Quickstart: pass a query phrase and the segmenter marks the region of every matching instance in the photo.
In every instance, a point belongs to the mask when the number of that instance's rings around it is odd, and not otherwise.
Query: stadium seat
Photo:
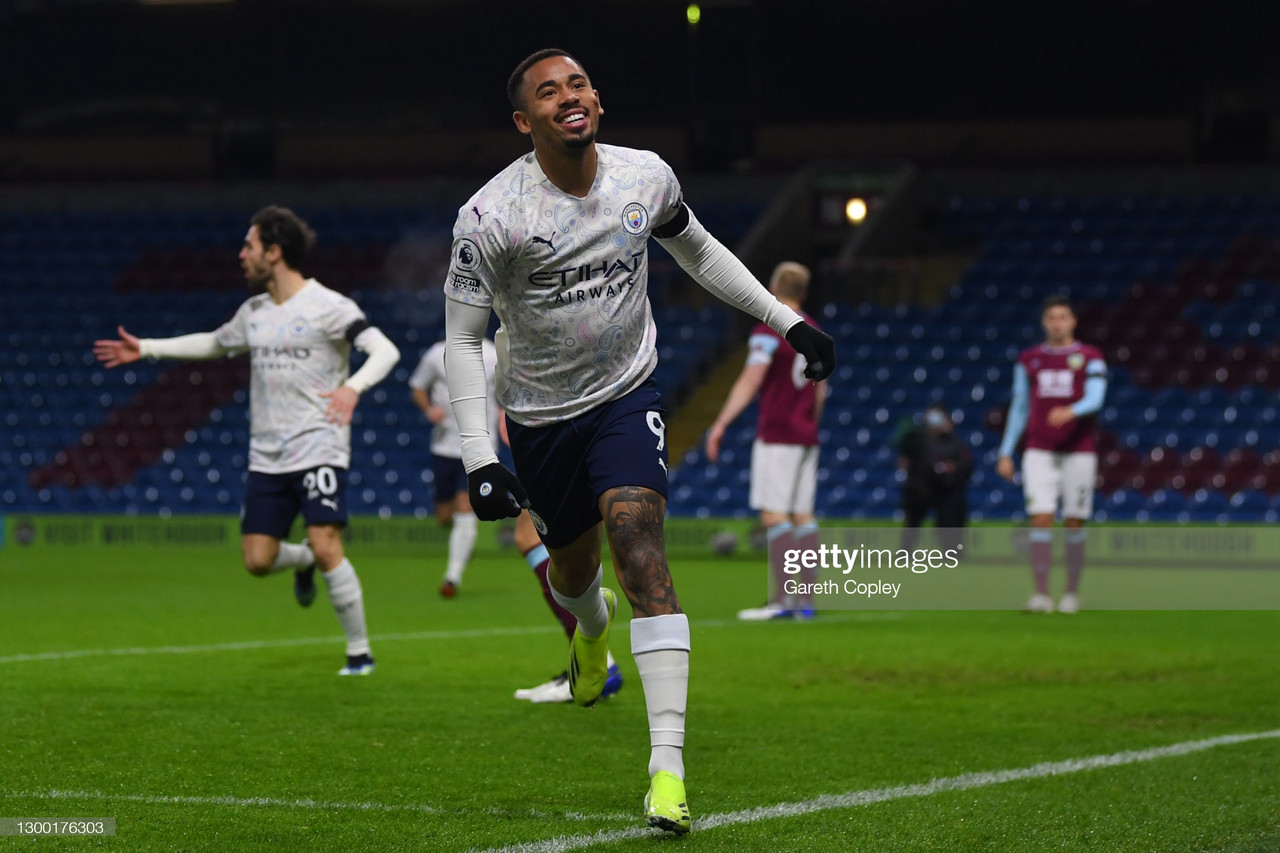
[[[979,243],[976,260],[936,309],[836,302],[812,309],[840,338],[840,359],[826,421],[827,512],[890,514],[897,508],[892,471],[878,455],[899,418],[935,401],[953,410],[986,469],[1002,428],[1016,352],[1040,337],[1033,305],[1049,293],[1067,293],[1076,301],[1082,339],[1104,345],[1111,372],[1099,469],[1099,506],[1111,519],[1137,513],[1137,497],[1110,504],[1126,483],[1151,493],[1173,489],[1186,504],[1164,497],[1149,513],[1275,513],[1250,496],[1231,506],[1231,496],[1270,494],[1280,489],[1280,467],[1261,464],[1280,426],[1277,317],[1280,258],[1269,237],[1280,231],[1280,195],[1177,197],[1111,195],[1014,198],[959,196],[946,203],[940,221],[944,232]],[[126,371],[103,372],[83,360],[90,340],[110,324],[122,294],[168,289],[177,278],[192,289],[170,305],[139,297],[133,328],[197,331],[223,322],[240,302],[242,285],[233,259],[244,213],[231,210],[190,210],[174,216],[147,209],[85,213],[20,212],[22,244],[0,254],[0,282],[8,307],[0,321],[0,411],[13,416],[0,440],[0,494],[14,511],[81,507],[98,499],[180,511],[234,506],[245,466],[244,372],[231,383],[201,367],[202,386],[224,395],[193,408],[185,395],[166,391],[131,415],[129,401],[155,387],[165,368],[141,363]],[[360,286],[361,302],[407,353],[440,337],[443,307],[431,296],[372,285],[392,243],[410,226],[446,235],[456,210],[430,205],[415,209],[371,206],[318,208],[306,214],[327,239],[315,259],[340,287]],[[368,507],[406,513],[431,502],[424,461],[408,452],[420,449],[421,418],[408,399],[384,395],[362,402],[352,474],[375,491]],[[727,309],[655,304],[664,354],[662,379],[671,397],[688,393],[714,362],[733,322]],[[673,463],[672,513],[710,511],[714,502],[702,491],[699,453]],[[740,492],[751,433],[748,414],[726,438],[726,454],[739,453],[713,486]],[[1019,492],[975,482],[974,507],[988,517],[1010,517],[1022,507]],[[727,203],[699,210],[722,236],[749,226],[758,208]],[[126,496],[105,487],[131,479],[157,491]],[[173,468],[202,475],[198,485],[165,480]],[[655,249],[654,279],[679,273],[671,261],[666,274]],[[48,486],[32,485],[27,474],[46,466]],[[167,445],[180,450],[168,463],[158,456]],[[87,433],[98,443],[72,454]]]

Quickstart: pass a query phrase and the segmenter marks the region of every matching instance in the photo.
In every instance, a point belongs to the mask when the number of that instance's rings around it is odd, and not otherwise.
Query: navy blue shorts
[[[453,501],[459,493],[467,491],[467,479],[462,460],[433,454],[432,459],[433,480],[436,502]]]
[[[346,493],[348,474],[347,469],[331,466],[320,466],[308,470],[283,474],[271,474],[249,471],[241,522],[241,534],[263,534],[279,539],[286,539],[295,518],[301,512],[307,526],[332,524],[344,527],[347,523]]]
[[[667,452],[664,409],[656,384],[650,378],[632,392],[573,419],[544,427],[524,427],[508,419],[508,428],[516,473],[529,495],[535,521],[544,544],[552,548],[566,547],[602,520],[598,500],[605,491],[622,486],[644,487],[667,497]]]

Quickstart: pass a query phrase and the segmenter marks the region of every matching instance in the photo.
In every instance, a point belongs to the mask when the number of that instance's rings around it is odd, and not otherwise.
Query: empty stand
[[[899,476],[889,446],[896,425],[935,401],[951,409],[959,431],[974,447],[976,467],[969,502],[975,518],[1022,516],[1022,490],[994,476],[995,459],[1009,399],[1013,362],[1019,350],[1040,340],[1039,302],[1048,294],[1067,294],[1077,306],[1079,337],[1104,349],[1110,369],[1110,387],[1101,422],[1098,519],[1275,521],[1280,510],[1280,398],[1280,340],[1275,319],[1280,306],[1280,195],[1226,196],[1135,196],[1088,198],[952,198],[942,221],[947,234],[980,242],[978,256],[943,304],[932,310],[834,304],[820,307],[819,319],[837,338],[840,362],[826,415],[818,512],[822,516],[859,518],[891,515],[897,506]],[[686,515],[730,509],[738,516],[749,516],[743,491],[734,507],[716,506],[717,489],[737,483],[749,462],[754,408],[725,437],[733,459],[712,467],[694,450],[673,477],[672,511]]]
[[[6,512],[93,511],[141,513],[236,513],[242,496],[248,445],[248,371],[246,359],[182,364],[141,362],[111,371],[98,367],[91,353],[93,339],[114,336],[117,323],[143,337],[159,337],[211,330],[230,318],[247,294],[237,259],[249,212],[236,210],[126,210],[67,213],[24,212],[0,215],[0,285],[5,305],[0,321],[0,504]],[[355,297],[370,318],[396,342],[404,357],[394,374],[362,399],[352,430],[351,508],[359,514],[431,514],[433,498],[428,447],[429,426],[412,402],[406,379],[424,350],[443,336],[443,279],[456,207],[299,209],[321,238],[303,272]],[[729,325],[729,309],[662,306],[657,298],[660,356],[658,378],[668,399],[677,403],[716,362]],[[711,204],[699,207],[700,218],[729,242],[740,237],[760,213],[757,205]],[[679,268],[664,254],[656,251],[650,289],[658,295],[678,278]]]

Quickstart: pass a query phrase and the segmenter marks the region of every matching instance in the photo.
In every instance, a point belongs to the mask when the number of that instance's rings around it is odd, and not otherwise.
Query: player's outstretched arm
[[[1030,395],[1029,380],[1025,367],[1021,364],[1016,364],[1014,368],[1013,397],[1008,413],[1008,417],[997,460],[997,473],[1007,480],[1013,481],[1014,476],[1014,467],[1012,455],[1025,429],[1030,411]]]
[[[725,430],[750,404],[760,389],[769,368],[769,362],[762,363],[747,363],[730,391],[720,412],[709,429],[706,437],[705,450],[708,460],[713,463],[717,462],[721,443]]]
[[[122,337],[117,340],[97,340],[94,344],[94,355],[108,368],[135,362],[142,358],[169,358],[191,360],[211,359],[227,354],[229,350],[217,342],[214,333],[199,333],[160,339],[141,339],[129,334],[123,326],[118,326],[118,332]]]
[[[365,391],[385,378],[399,361],[400,351],[378,328],[366,325],[351,336],[352,343],[368,355],[365,364],[338,388],[319,394],[330,402],[324,415],[328,421],[344,426],[350,423],[360,397]]]
[[[119,339],[105,339],[95,340],[93,351],[96,358],[108,368],[112,368],[138,361],[141,357],[140,339],[128,333],[122,325],[118,327]]]
[[[489,521],[519,516],[521,509],[530,507],[527,494],[515,474],[498,462],[488,428],[488,384],[485,372],[482,344],[490,313],[489,307],[466,304],[446,298],[446,374],[454,416],[458,423],[463,464],[468,476],[468,491],[473,510],[479,519]]]
[[[785,338],[794,349],[807,359],[805,375],[818,382],[828,377],[835,367],[834,342],[832,338],[804,321],[796,312],[784,305],[757,280],[736,256],[706,231],[683,202],[672,218],[654,229],[653,234],[680,265],[702,286],[726,302],[759,319]]]
[[[443,420],[446,414],[445,408],[433,404],[427,390],[423,389],[415,388],[412,391],[412,397],[415,403],[424,414],[430,423],[437,424]]]

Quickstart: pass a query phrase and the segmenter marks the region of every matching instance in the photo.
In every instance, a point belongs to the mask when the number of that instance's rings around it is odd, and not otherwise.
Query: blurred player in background
[[[447,599],[455,596],[476,541],[478,529],[477,519],[471,508],[461,456],[461,441],[456,418],[449,400],[444,361],[445,341],[439,341],[425,352],[409,381],[414,401],[433,425],[431,447],[438,519],[445,526],[453,525],[450,533],[448,567],[440,588],[441,595]],[[550,558],[538,535],[529,513],[525,509],[517,519],[514,543],[538,579],[548,605],[571,641],[577,624],[576,618],[557,603],[550,590],[548,578]],[[495,381],[497,354],[494,344],[486,338],[481,342],[486,373],[491,436],[508,444],[505,422],[496,398]],[[515,690],[515,698],[537,704],[572,702],[567,670],[537,687]],[[610,653],[608,660],[608,676],[602,697],[612,696],[620,689],[623,681],[619,668]]]
[[[750,506],[759,512],[768,545],[770,570],[770,595],[764,606],[740,611],[737,616],[744,621],[813,616],[810,602],[784,594],[781,552],[795,548],[817,549],[817,526],[814,516],[819,449],[819,423],[828,391],[826,380],[816,384],[805,377],[805,359],[778,333],[762,322],[751,330],[746,363],[705,439],[706,456],[715,464],[726,428],[760,395],[760,405],[751,463]],[[795,262],[782,262],[772,272],[769,289],[783,305],[812,322],[801,310],[812,277],[808,268]]]
[[[1097,463],[1096,446],[1096,415],[1104,403],[1107,386],[1105,359],[1099,349],[1075,340],[1076,316],[1067,298],[1052,295],[1043,302],[1041,320],[1046,342],[1022,351],[1014,368],[1013,397],[996,467],[1000,476],[1012,482],[1015,471],[1012,455],[1025,429],[1027,439],[1021,468],[1027,511],[1031,518],[1030,551],[1035,590],[1025,609],[1046,614],[1055,610],[1049,584],[1052,555],[1052,528],[1060,497],[1066,533],[1067,582],[1057,610],[1072,614],[1080,608],[1078,590],[1085,558],[1085,522],[1091,516]]]
[[[518,130],[532,138],[534,149],[498,174],[460,208],[445,292],[449,391],[459,425],[472,505],[480,519],[512,518],[528,507],[552,559],[549,575],[553,596],[579,620],[570,649],[570,689],[576,704],[593,705],[607,680],[607,641],[617,597],[601,584],[602,521],[617,575],[632,606],[631,645],[645,694],[651,746],[644,817],[650,825],[685,833],[691,824],[685,793],[683,753],[690,647],[689,623],[678,602],[664,551],[667,453],[663,402],[651,375],[657,362],[656,329],[647,297],[647,243],[653,235],[701,285],[768,324],[807,357],[812,377],[821,381],[834,365],[834,342],[772,296],[690,213],[671,168],[650,152],[596,144],[601,102],[582,66],[562,50],[541,50],[519,63],[507,86]],[[505,410],[513,458],[521,479],[499,463],[488,436],[481,343],[492,311],[502,320],[496,339],[499,354],[498,397]]]
[[[251,365],[249,474],[241,522],[243,561],[247,570],[258,577],[294,569],[296,599],[305,608],[315,599],[314,569],[319,566],[335,612],[347,638],[347,661],[339,675],[366,675],[375,669],[365,621],[361,582],[344,552],[340,534],[347,521],[346,489],[350,452],[350,423],[361,394],[386,376],[399,360],[399,350],[350,299],[301,274],[299,268],[316,237],[307,224],[289,209],[269,205],[255,214],[238,257],[251,290],[266,290],[249,298],[228,322],[213,332],[158,339],[138,339],[119,326],[120,339],[95,341],[94,355],[109,368],[148,358],[207,359],[249,352]],[[307,539],[300,543],[283,542],[299,512],[307,525]],[[353,345],[369,355],[361,369],[348,377],[350,350]]]
[[[437,519],[442,526],[450,530],[447,567],[439,589],[441,596],[451,598],[455,596],[473,551],[477,536],[478,524],[467,493],[466,474],[461,462],[461,444],[456,420],[449,402],[444,360],[445,344],[439,341],[426,350],[408,382],[414,401],[433,425],[431,443],[433,478]],[[496,439],[496,424],[499,413],[494,394],[493,376],[497,362],[497,353],[492,342],[486,338],[483,342],[483,356],[488,383],[488,393]]]

